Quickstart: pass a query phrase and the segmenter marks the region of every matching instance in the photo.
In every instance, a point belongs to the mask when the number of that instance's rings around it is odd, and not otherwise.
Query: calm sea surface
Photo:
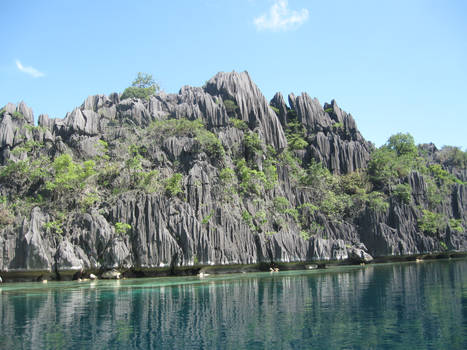
[[[467,259],[412,263],[403,263],[356,267],[338,267],[326,270],[244,274],[198,277],[143,279],[87,282],[51,282],[46,285],[35,283],[7,284],[0,285],[0,349],[259,349],[467,349]]]

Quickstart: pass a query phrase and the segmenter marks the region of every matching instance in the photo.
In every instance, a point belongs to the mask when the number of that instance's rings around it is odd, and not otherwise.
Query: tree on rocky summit
[[[121,97],[122,100],[129,98],[133,98],[148,99],[157,92],[160,90],[159,85],[156,83],[151,74],[144,73],[138,72],[136,79],[132,82],[132,86],[125,89]]]

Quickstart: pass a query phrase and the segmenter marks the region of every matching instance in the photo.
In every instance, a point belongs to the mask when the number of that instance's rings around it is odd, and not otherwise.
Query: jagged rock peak
[[[250,77],[247,71],[241,72],[237,72],[233,71],[231,72],[219,72],[206,83],[206,90],[211,93],[213,87],[215,88],[214,93],[219,92],[224,92],[232,96],[242,91],[254,91],[258,95],[262,94],[257,87],[253,82]]]
[[[325,112],[318,99],[316,98],[312,98],[306,93],[302,93],[301,95],[296,97],[294,94],[289,94],[288,98],[290,107],[295,110],[297,114],[298,120],[310,130],[321,131],[328,129],[332,126],[332,120]]]
[[[34,124],[34,116],[31,108],[29,108],[22,100],[17,106],[11,103],[9,103],[0,109],[0,150],[6,150],[15,146],[25,140],[29,140],[31,136],[28,130],[22,126]],[[3,162],[5,158],[4,154],[0,158]]]
[[[98,110],[105,106],[109,108],[112,104],[116,104],[120,102],[118,93],[113,93],[108,96],[104,95],[93,95],[88,97],[83,103],[80,108],[83,110],[91,110],[95,112],[98,112]]]
[[[280,120],[282,125],[285,127],[287,124],[287,106],[283,96],[280,92],[277,92],[274,96],[270,102],[270,106],[277,108],[279,111],[278,116]]]
[[[16,105],[12,103],[8,103],[2,108],[6,114],[8,114],[14,118],[18,119],[18,117],[23,120],[30,124],[34,124],[34,115],[32,109],[26,105],[25,101],[21,101],[16,107]]]
[[[287,142],[279,120],[274,111],[270,108],[266,99],[256,85],[255,85],[246,71],[239,73],[234,71],[230,73],[221,72],[217,74],[207,82],[204,88],[206,92],[214,96],[218,96],[223,100],[229,99],[234,101],[238,106],[240,118],[248,123],[251,129],[259,128],[260,132],[260,136],[264,137],[266,142],[273,145],[277,149],[283,149],[287,146]]]

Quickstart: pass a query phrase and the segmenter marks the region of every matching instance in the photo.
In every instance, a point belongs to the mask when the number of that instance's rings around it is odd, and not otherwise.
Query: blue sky
[[[434,142],[437,146],[452,145],[467,149],[467,1],[398,0],[364,1],[331,0],[325,1],[275,0],[123,1],[17,1],[3,0],[0,5],[2,16],[0,35],[0,105],[23,100],[34,109],[36,118],[41,112],[53,117],[63,117],[91,94],[121,92],[128,86],[139,71],[151,73],[166,92],[177,92],[182,85],[201,86],[218,71],[247,70],[268,100],[279,90],[282,94],[307,92],[322,103],[335,99],[342,108],[353,115],[364,137],[380,146],[395,132],[410,132],[417,143]]]

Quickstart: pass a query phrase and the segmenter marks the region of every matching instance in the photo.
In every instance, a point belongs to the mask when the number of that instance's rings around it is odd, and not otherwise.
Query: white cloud
[[[45,74],[30,66],[28,67],[23,66],[19,60],[16,60],[16,65],[17,67],[20,71],[30,75],[31,76],[35,78],[37,78],[45,76]]]
[[[254,23],[258,30],[267,30],[278,31],[282,30],[284,31],[296,28],[302,24],[308,19],[309,15],[309,11],[305,8],[298,11],[288,9],[288,0],[276,0],[269,10],[269,12],[262,15],[254,19]]]

